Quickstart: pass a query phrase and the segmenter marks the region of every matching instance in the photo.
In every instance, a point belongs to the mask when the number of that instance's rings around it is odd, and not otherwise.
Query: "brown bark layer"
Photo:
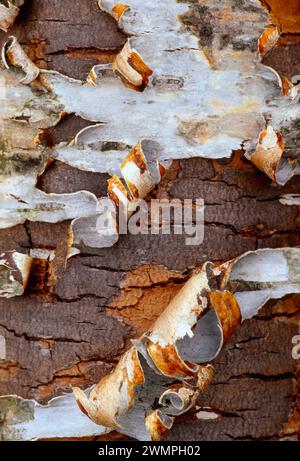
[[[181,287],[192,269],[207,260],[223,261],[258,248],[300,245],[300,218],[299,207],[280,205],[278,198],[285,193],[300,193],[299,181],[294,177],[284,188],[274,184],[243,157],[241,152],[235,152],[229,161],[212,161],[197,159],[174,162],[163,181],[152,193],[152,197],[189,198],[203,198],[205,202],[205,237],[202,246],[186,246],[182,235],[123,236],[113,248],[97,250],[86,248],[84,253],[71,259],[54,287],[51,264],[37,270],[34,278],[23,297],[0,301],[0,333],[6,337],[8,361],[0,361],[0,395],[15,394],[44,402],[76,385],[85,387],[96,382],[111,370],[132,338],[147,328]],[[199,399],[198,408],[179,418],[167,440],[208,440],[300,438],[297,392],[297,363],[291,356],[292,338],[299,330],[300,297],[291,297],[284,301],[267,307],[255,318],[245,323],[214,363],[216,372],[213,384]],[[124,37],[117,29],[115,22],[96,7],[91,0],[71,1],[33,0],[27,2],[12,30],[39,66],[57,70],[76,78],[85,78],[93,64],[112,60],[124,42]],[[67,238],[68,223],[56,224],[28,223],[0,232],[0,250],[39,248],[54,248]],[[39,181],[39,187],[46,192],[72,192],[84,189],[101,196],[105,195],[107,175],[83,172],[54,161]],[[72,139],[77,132],[89,123],[71,115],[45,136],[45,142],[51,144]],[[197,412],[207,408],[217,414],[214,420],[197,419]],[[286,60],[286,75],[296,73],[287,66],[294,59]],[[100,439],[119,439],[114,434]],[[295,45],[289,53],[298,53]],[[1,41],[7,36],[1,32]]]

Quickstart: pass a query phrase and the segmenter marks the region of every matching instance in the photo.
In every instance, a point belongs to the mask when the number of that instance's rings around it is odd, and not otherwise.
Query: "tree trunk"
[[[244,158],[242,152],[236,150],[230,160],[209,160],[198,158],[174,161],[163,180],[150,195],[156,198],[203,198],[205,203],[205,236],[202,246],[186,246],[180,235],[123,235],[113,248],[88,251],[72,258],[65,267],[60,267],[58,282],[53,286],[51,267],[46,263],[35,267],[33,277],[23,296],[0,301],[0,334],[6,338],[7,360],[0,360],[0,395],[14,394],[44,403],[77,385],[84,388],[93,384],[112,370],[123,352],[130,346],[130,340],[145,331],[183,285],[193,268],[208,260],[224,262],[249,250],[300,245],[300,228],[299,207],[282,205],[278,199],[285,193],[300,193],[299,180],[295,176],[284,187],[276,185]],[[295,295],[268,305],[254,318],[244,324],[214,362],[216,372],[211,386],[200,397],[195,408],[177,419],[173,430],[166,436],[166,440],[274,440],[287,438],[300,439],[299,363],[291,355],[292,339],[299,331],[300,319],[299,315],[300,297]],[[126,40],[112,18],[102,12],[89,0],[73,1],[33,0],[26,3],[9,33],[16,36],[31,58],[39,67],[56,70],[72,77],[84,79],[93,64],[111,62]],[[28,222],[0,232],[0,251],[36,248],[56,248],[68,238],[68,222],[53,224]],[[108,175],[81,171],[55,160],[40,179],[38,187],[46,192],[64,193],[87,189],[100,197],[106,195]],[[47,142],[53,145],[61,141],[70,141],[79,130],[91,123],[71,114],[47,134]],[[268,65],[283,66],[286,75],[300,73],[295,64],[300,47],[294,44],[276,50],[268,58]],[[99,437],[103,440],[113,440],[126,437],[112,433]],[[0,41],[5,42],[8,35],[2,32]]]

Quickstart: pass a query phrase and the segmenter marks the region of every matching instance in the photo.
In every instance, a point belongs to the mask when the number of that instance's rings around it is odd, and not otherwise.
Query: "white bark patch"
[[[280,200],[280,203],[287,205],[300,205],[300,195],[294,194],[286,194],[282,196]]]
[[[210,409],[201,410],[197,411],[196,415],[197,419],[204,420],[215,420],[221,417],[220,416],[220,415],[212,410]]]

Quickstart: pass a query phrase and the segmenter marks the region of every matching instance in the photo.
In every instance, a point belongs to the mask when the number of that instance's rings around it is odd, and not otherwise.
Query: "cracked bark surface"
[[[278,199],[283,194],[300,194],[299,181],[295,177],[284,187],[277,186],[243,158],[241,152],[236,152],[230,160],[214,161],[195,159],[174,162],[163,181],[151,195],[155,197],[193,198],[203,197],[206,205],[205,220],[205,240],[201,247],[186,247],[183,236],[123,236],[114,248],[97,250],[89,249],[69,261],[68,270],[61,269],[61,276],[56,287],[52,287],[51,264],[36,270],[36,276],[21,299],[0,300],[0,333],[7,338],[8,361],[0,361],[0,395],[14,394],[44,402],[75,385],[85,387],[94,383],[111,370],[124,350],[129,347],[129,339],[144,330],[163,310],[185,281],[191,269],[207,260],[224,261],[256,248],[300,245],[300,222],[299,207],[281,205]],[[211,387],[201,396],[196,409],[179,418],[167,440],[259,439],[300,438],[300,425],[297,416],[297,362],[291,358],[291,339],[299,330],[299,314],[300,298],[295,296],[267,307],[254,319],[245,324],[215,361],[216,374]],[[24,7],[12,30],[37,64],[82,79],[94,63],[110,61],[125,41],[114,21],[103,13],[94,14],[89,0],[82,0],[80,14],[73,15],[76,2],[40,1],[32,0]],[[55,248],[67,235],[67,224],[26,223],[0,232],[0,249]],[[40,179],[39,187],[46,192],[72,192],[84,189],[102,196],[106,190],[106,175],[80,171],[55,161]],[[52,143],[70,140],[87,122],[71,116],[49,134]],[[206,409],[218,415],[214,419],[202,420],[196,414]],[[297,43],[289,53],[297,53]],[[110,439],[114,435],[108,434],[101,439]],[[287,68],[285,72],[295,73]]]

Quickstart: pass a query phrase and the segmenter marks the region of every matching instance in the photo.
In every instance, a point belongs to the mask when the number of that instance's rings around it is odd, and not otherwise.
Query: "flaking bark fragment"
[[[22,295],[27,284],[30,272],[32,261],[31,257],[21,253],[14,251],[16,252],[9,252],[0,254],[0,297],[8,298]]]
[[[20,83],[29,84],[36,80],[40,72],[39,68],[30,60],[18,42],[16,38],[12,36],[8,40],[3,47],[2,52],[2,61],[4,65],[8,70],[11,66],[19,70],[26,75],[20,80]]]
[[[255,151],[251,154],[246,155],[249,160],[258,168],[269,176],[271,179],[279,184],[283,185],[296,174],[300,173],[300,168],[297,159],[290,159],[282,156],[285,148],[283,137],[281,132],[276,132],[270,124],[265,131],[264,129],[260,134]]]
[[[116,174],[108,180],[108,196],[98,200],[96,213],[88,217],[74,219],[71,225],[73,250],[79,249],[82,245],[93,248],[101,248],[110,247],[118,241],[119,235],[119,230],[117,224],[117,207],[123,206],[126,213],[126,220],[132,213],[129,208],[130,202],[137,199],[143,199],[159,182],[164,171],[164,167],[157,162],[152,156],[152,151],[149,147],[149,143],[143,142],[133,148],[121,164],[120,170],[123,177],[123,182]],[[74,254],[71,249],[70,256]],[[123,214],[123,209],[118,212]]]
[[[0,29],[6,32],[14,22],[19,13],[20,9],[20,7],[24,4],[25,0],[1,0],[0,5]]]

